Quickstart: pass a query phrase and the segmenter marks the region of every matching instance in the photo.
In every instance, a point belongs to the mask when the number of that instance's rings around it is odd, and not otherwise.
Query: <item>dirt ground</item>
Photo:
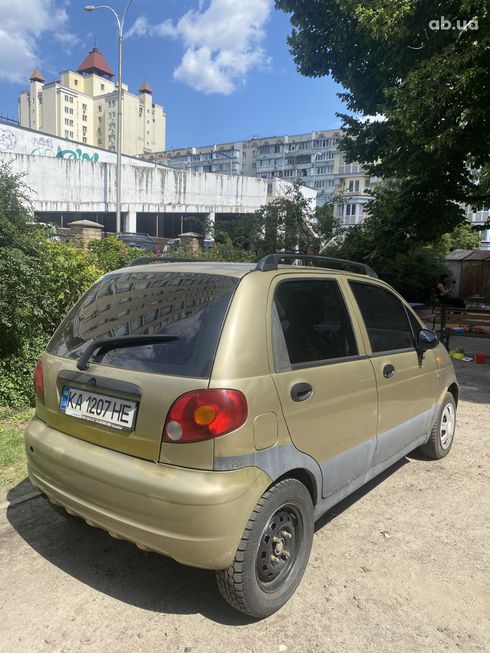
[[[17,502],[33,490],[26,481],[10,492],[0,514],[0,650],[9,652],[162,651],[190,653],[209,652],[348,652],[490,651],[490,365],[456,362],[461,391],[456,440],[449,457],[436,463],[411,455],[334,509],[318,523],[310,563],[297,593],[281,611],[259,623],[238,615],[221,600],[212,573],[183,567],[155,554],[144,553],[128,543],[118,541],[76,519],[66,519],[54,513],[41,496]],[[489,344],[467,339],[463,344],[467,352],[489,350]]]

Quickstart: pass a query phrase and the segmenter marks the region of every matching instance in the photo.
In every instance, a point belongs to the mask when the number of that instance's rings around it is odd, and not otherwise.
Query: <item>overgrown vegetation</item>
[[[33,218],[27,196],[27,189],[21,176],[12,174],[6,165],[0,167],[0,406],[20,406],[33,403],[32,374],[37,358],[50,337],[69,309],[89,286],[105,272],[122,266],[141,252],[130,248],[113,237],[91,243],[88,250],[75,247],[68,243],[52,242],[46,239],[46,231],[39,227]]]

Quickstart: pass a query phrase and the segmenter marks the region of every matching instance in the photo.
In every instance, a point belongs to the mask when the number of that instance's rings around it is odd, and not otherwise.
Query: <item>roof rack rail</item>
[[[337,269],[357,268],[362,273],[374,278],[378,278],[376,272],[367,264],[342,259],[327,257],[316,255],[309,255],[294,253],[278,253],[280,252],[267,255],[258,262],[255,268],[256,271],[266,271],[277,270],[280,261],[286,259],[290,260],[313,261],[317,261],[327,263]]]
[[[150,263],[181,262],[207,262],[205,261],[193,258],[173,257],[157,257],[150,256],[146,257],[141,257],[131,260],[125,267],[131,267]]]

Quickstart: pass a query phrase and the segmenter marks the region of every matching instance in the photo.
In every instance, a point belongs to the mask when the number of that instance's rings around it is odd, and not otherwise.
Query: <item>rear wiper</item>
[[[79,370],[87,370],[89,365],[89,361],[94,353],[98,350],[104,350],[108,351],[113,349],[161,343],[174,341],[180,339],[176,336],[166,335],[148,334],[150,335],[133,335],[117,337],[97,339],[90,343],[77,361],[76,365]]]

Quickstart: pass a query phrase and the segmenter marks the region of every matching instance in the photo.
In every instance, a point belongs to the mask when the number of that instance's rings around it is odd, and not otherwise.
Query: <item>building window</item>
[[[102,110],[102,106],[100,105],[98,105],[98,112],[101,112]]]
[[[64,98],[67,103],[69,99],[68,95],[65,94],[64,97]]]
[[[82,104],[82,111],[86,112],[87,110],[87,104]]]
[[[99,143],[97,144],[102,145],[102,141],[99,137],[98,142]]]
[[[103,91],[105,90],[105,85],[103,84],[102,83],[100,87],[102,92]]]
[[[69,108],[65,106],[64,111],[66,112],[64,113],[69,113]]]
[[[74,79],[74,85],[77,86],[78,86],[78,80],[76,79]]]
[[[83,137],[83,143],[85,143],[86,145],[87,141],[87,137]]]
[[[87,133],[87,127],[85,126],[83,126],[82,129],[83,134],[86,135]]]
[[[74,111],[73,112],[73,108],[70,108],[69,111],[69,113],[73,115]]]
[[[360,187],[360,183],[359,180],[351,180],[349,183],[349,192],[359,192]]]
[[[355,209],[356,205],[354,204],[347,204],[345,214],[348,216],[355,215]]]
[[[87,122],[87,117],[86,115],[82,115],[82,120],[85,122]]]
[[[68,138],[69,136],[69,131],[67,130],[65,130],[65,137]]]

